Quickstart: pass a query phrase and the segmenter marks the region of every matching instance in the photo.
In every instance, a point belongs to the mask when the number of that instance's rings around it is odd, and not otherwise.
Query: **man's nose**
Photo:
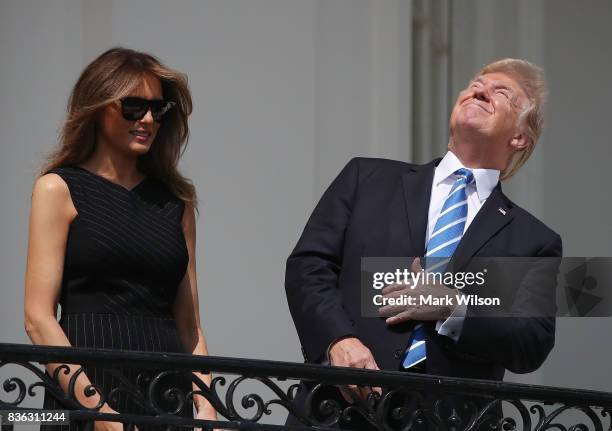
[[[488,86],[483,85],[479,87],[474,90],[474,95],[476,99],[481,100],[487,102],[490,100],[490,90]]]

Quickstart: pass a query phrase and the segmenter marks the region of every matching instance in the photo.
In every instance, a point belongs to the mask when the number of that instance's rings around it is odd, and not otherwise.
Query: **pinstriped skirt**
[[[185,352],[178,335],[174,320],[170,317],[153,316],[141,314],[122,314],[83,312],[62,314],[59,324],[74,347],[103,348],[107,349],[181,353]],[[119,391],[117,398],[107,399],[107,403],[115,410],[121,413],[144,414],[151,414],[150,410],[145,409],[139,405],[133,391],[139,391],[145,399],[149,399],[146,387],[147,382],[155,375],[155,371],[144,371],[119,365],[112,369],[96,366],[84,366],[84,370],[90,381],[98,386],[106,397],[112,389],[121,386],[121,382],[132,385],[132,393]],[[156,387],[155,402],[165,411],[172,412],[178,407],[177,401],[164,397],[164,392],[171,388],[177,388],[185,394],[192,390],[188,373],[163,377]],[[69,425],[55,426],[41,426],[42,431],[75,431],[79,429],[78,424],[73,423]],[[62,405],[46,392],[43,407],[45,409],[64,409]],[[187,401],[179,414],[186,417],[193,417],[193,404]],[[164,430],[167,428],[139,426],[140,431]]]

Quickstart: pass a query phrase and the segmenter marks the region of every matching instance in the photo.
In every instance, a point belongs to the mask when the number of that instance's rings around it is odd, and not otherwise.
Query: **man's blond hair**
[[[508,164],[501,174],[501,179],[505,180],[513,176],[531,155],[542,132],[544,123],[543,110],[547,92],[543,69],[525,60],[509,58],[505,58],[486,65],[478,72],[477,76],[490,73],[502,73],[508,76],[518,83],[527,96],[528,104],[523,110],[519,117],[519,125],[526,137],[528,145],[525,149],[516,152],[511,158]]]

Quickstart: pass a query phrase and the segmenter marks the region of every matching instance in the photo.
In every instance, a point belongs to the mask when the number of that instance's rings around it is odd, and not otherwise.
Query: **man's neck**
[[[488,156],[486,151],[483,151],[479,145],[473,145],[470,143],[458,143],[452,140],[449,144],[448,148],[461,162],[466,168],[475,169],[492,169],[501,170],[504,168],[499,166],[500,164],[492,160]]]

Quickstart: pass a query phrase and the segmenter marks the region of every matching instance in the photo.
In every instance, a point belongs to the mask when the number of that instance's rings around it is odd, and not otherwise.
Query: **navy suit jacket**
[[[361,317],[361,256],[420,256],[424,254],[429,204],[435,167],[440,159],[421,165],[381,159],[354,158],[349,162],[325,192],[312,214],[295,248],[287,260],[285,288],[290,309],[301,343],[305,361],[316,363],[324,359],[330,343],[347,335],[355,335],[370,349],[381,369],[398,370],[414,321],[389,327],[382,318]],[[435,332],[435,322],[426,322],[427,362],[427,374],[502,380],[505,369],[518,373],[532,372],[541,365],[554,345],[555,319],[551,315],[529,318],[492,318],[478,317],[478,308],[469,306],[458,342]],[[560,236],[506,197],[498,184],[479,211],[462,238],[454,254],[452,264],[459,269],[473,256],[518,257],[561,257],[562,245]],[[533,274],[529,279],[507,287],[516,307],[526,308],[553,303],[555,296],[555,276]]]

